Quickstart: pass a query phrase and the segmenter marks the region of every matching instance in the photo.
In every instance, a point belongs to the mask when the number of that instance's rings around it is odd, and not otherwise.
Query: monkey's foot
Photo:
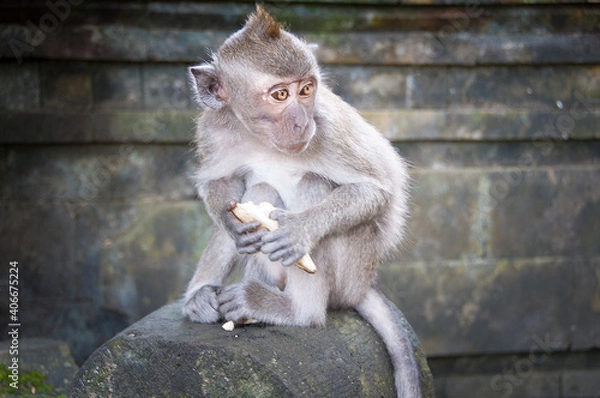
[[[225,320],[232,321],[236,324],[241,324],[261,322],[274,325],[288,325],[297,324],[293,322],[292,305],[291,300],[281,291],[278,288],[263,284],[255,280],[251,280],[240,283],[234,284],[227,286],[216,296],[219,303],[219,309]]]
[[[221,317],[219,311],[219,304],[217,300],[217,293],[220,288],[216,286],[204,285],[188,298],[186,293],[186,300],[182,307],[183,314],[189,317],[191,321],[201,323],[217,323]]]

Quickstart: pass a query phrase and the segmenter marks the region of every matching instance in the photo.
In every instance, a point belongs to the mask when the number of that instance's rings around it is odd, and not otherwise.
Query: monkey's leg
[[[398,398],[418,398],[422,397],[419,376],[420,372],[418,364],[414,354],[414,348],[409,336],[406,332],[405,326],[400,322],[400,317],[395,308],[392,308],[383,294],[376,288],[371,288],[361,303],[355,307],[359,314],[373,326],[381,337],[385,344],[393,363],[396,389]]]
[[[217,292],[226,277],[230,272],[238,256],[234,243],[223,229],[216,228],[207,245],[201,257],[194,275],[188,286],[184,298],[184,303],[182,309],[183,313],[195,322],[206,323],[216,323],[220,318],[219,308],[217,300]]]

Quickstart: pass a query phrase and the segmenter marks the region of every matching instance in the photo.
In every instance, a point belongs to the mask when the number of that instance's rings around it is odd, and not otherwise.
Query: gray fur
[[[322,83],[314,55],[305,43],[286,32],[273,30],[272,21],[257,23],[261,10],[250,18],[248,25],[226,42],[225,55],[239,59],[249,58],[251,65],[243,69],[235,65],[222,65],[220,51],[215,54],[215,63],[191,71],[215,71],[214,79],[194,78],[200,102],[208,107],[199,120],[196,141],[200,163],[196,176],[198,192],[217,227],[199,262],[198,267],[185,295],[184,313],[195,322],[214,323],[220,318],[240,322],[251,319],[277,325],[304,326],[324,325],[327,308],[355,308],[381,334],[394,363],[398,397],[421,397],[418,371],[411,342],[399,324],[398,317],[376,287],[376,266],[397,247],[403,236],[407,217],[408,180],[407,166],[387,140],[352,108]],[[231,201],[267,201],[279,208],[270,215],[280,223],[280,229],[270,232],[256,228],[257,224],[240,224],[230,212]],[[291,48],[278,58],[277,51],[271,51],[266,66],[253,54],[256,37],[270,36],[262,46],[268,46],[280,37]],[[313,276],[291,265],[306,253],[310,253],[319,269]],[[241,282],[221,287],[235,263],[244,265],[244,277]],[[282,84],[290,93],[290,99],[281,105],[269,97],[270,89]],[[305,82],[313,82],[315,90],[310,96],[302,97],[298,95]],[[281,64],[286,76],[271,72],[273,62]],[[296,119],[306,114],[306,127],[299,130]],[[294,69],[294,57],[289,54],[303,54],[298,61],[299,69]],[[253,31],[269,26],[269,33]],[[301,142],[293,147],[286,144]]]

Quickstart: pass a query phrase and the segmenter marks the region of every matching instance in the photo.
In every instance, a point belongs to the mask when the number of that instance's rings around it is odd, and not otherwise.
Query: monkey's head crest
[[[257,5],[256,12],[250,15],[246,24],[246,27],[251,30],[258,32],[264,32],[268,36],[274,39],[281,37],[283,27],[281,23],[268,13],[266,11],[261,5]]]
[[[214,59],[224,64],[236,64],[243,65],[245,70],[249,66],[253,66],[258,70],[278,77],[299,76],[313,74],[318,68],[315,56],[305,42],[285,30],[283,25],[272,16],[261,6],[257,5],[256,11],[250,14],[244,27],[226,40],[216,53]]]

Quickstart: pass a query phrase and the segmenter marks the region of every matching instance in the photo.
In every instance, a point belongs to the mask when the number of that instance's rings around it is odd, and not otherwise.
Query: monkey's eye
[[[309,83],[307,84],[301,88],[300,93],[301,96],[307,96],[311,95],[314,89],[314,87],[313,83]]]
[[[271,95],[275,100],[280,101],[284,101],[289,97],[289,93],[287,89],[281,89],[272,93]]]

